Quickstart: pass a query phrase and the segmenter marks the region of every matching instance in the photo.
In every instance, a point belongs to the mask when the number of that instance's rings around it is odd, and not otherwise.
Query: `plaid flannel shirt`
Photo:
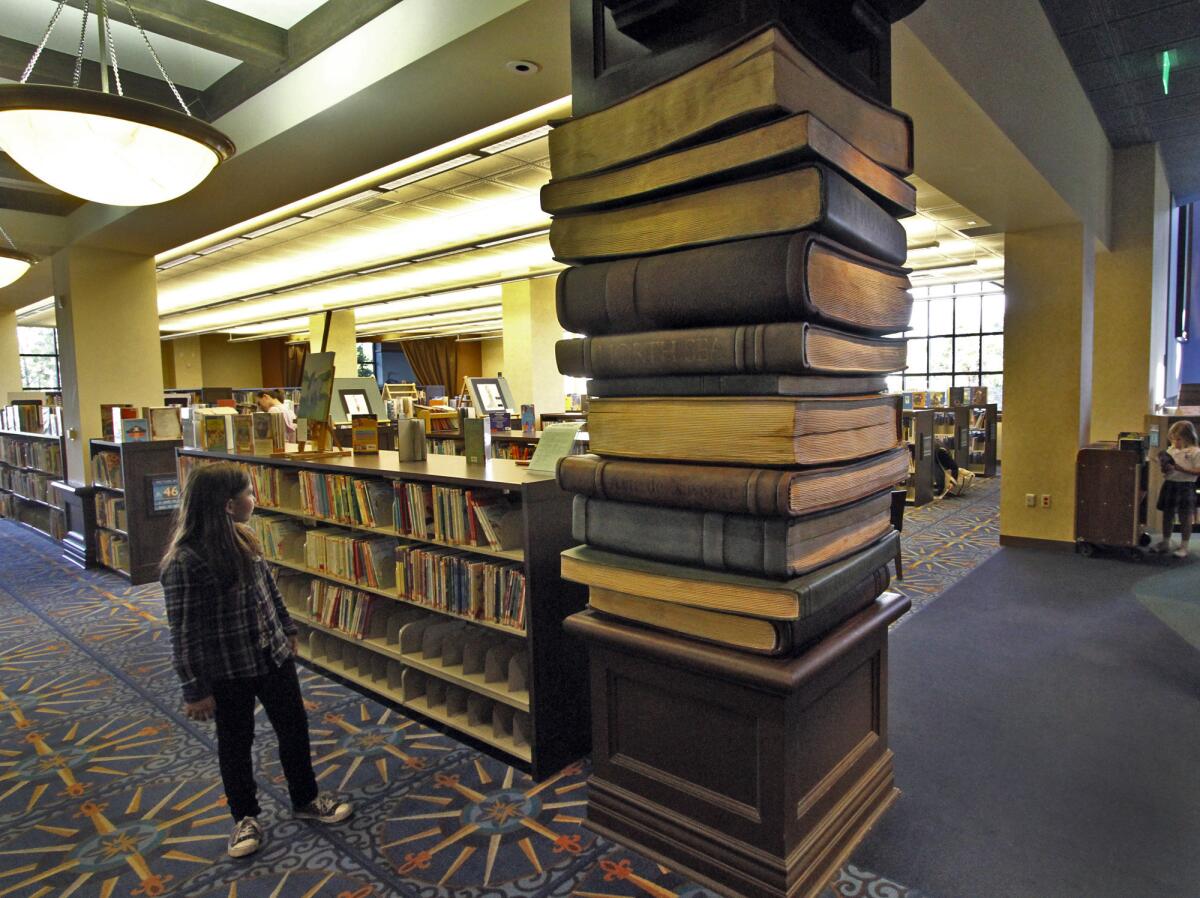
[[[211,681],[222,679],[249,678],[267,674],[266,655],[278,666],[292,656],[287,638],[299,630],[288,614],[267,563],[261,559],[255,560],[251,580],[223,590],[204,559],[187,546],[181,548],[161,576],[172,643],[174,667],[181,681],[184,700],[194,702],[211,695]]]

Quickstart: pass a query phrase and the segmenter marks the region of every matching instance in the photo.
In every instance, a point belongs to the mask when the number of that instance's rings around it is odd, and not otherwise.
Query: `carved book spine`
[[[560,372],[577,377],[597,377],[694,374],[743,374],[766,373],[799,374],[885,374],[904,369],[906,358],[906,340],[855,336],[826,328],[798,323],[648,332],[559,341],[556,345],[556,358]]]
[[[879,262],[814,233],[799,233],[743,240],[683,251],[586,265],[563,270],[557,281],[557,310],[560,323],[569,332],[598,335],[709,326],[737,325],[794,321],[817,321],[873,334],[895,333],[908,327],[912,304],[906,270]]]

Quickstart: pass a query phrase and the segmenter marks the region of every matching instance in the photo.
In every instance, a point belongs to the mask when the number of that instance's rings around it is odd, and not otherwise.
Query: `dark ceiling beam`
[[[205,90],[202,97],[205,118],[212,121],[227,113],[379,15],[397,4],[401,0],[328,0],[296,24],[287,32],[289,51],[286,63],[270,71],[247,64],[240,65],[220,78]]]
[[[30,78],[30,83],[43,84],[71,85],[76,57],[71,55],[47,49],[42,52]],[[122,86],[127,96],[175,108],[179,106],[164,81],[123,69],[121,73]],[[0,35],[0,76],[17,82],[36,48],[32,45]],[[85,59],[82,67],[81,86],[90,89],[100,89],[100,68],[98,63]],[[201,95],[193,88],[177,84],[181,95],[191,109]],[[110,80],[110,89],[115,89]]]
[[[138,22],[149,32],[171,38],[261,67],[273,67],[285,61],[288,55],[288,34],[287,30],[248,15],[205,0],[131,0]],[[110,0],[107,6],[109,17],[130,25],[134,24],[122,0]],[[85,0],[66,0],[71,7],[82,10]],[[94,12],[99,3],[91,0],[90,7]]]
[[[80,206],[84,201],[59,192],[47,193],[22,189],[11,189],[4,181],[0,181],[0,208],[10,210],[60,216],[68,215]]]

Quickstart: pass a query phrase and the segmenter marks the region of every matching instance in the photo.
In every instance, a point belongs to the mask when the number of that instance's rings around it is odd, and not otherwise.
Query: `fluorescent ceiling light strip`
[[[300,212],[300,216],[304,218],[313,218],[344,207],[372,196],[378,195],[380,191],[374,188],[370,188],[312,209]]]
[[[220,243],[198,250],[197,255],[202,256],[206,256],[234,246],[238,244],[248,242],[244,237],[234,237]]]
[[[480,154],[472,152],[445,161],[379,185],[379,190],[390,191],[453,169],[461,166],[469,162],[483,158]]]
[[[365,269],[361,269],[355,273],[364,276],[397,269],[411,264],[411,261],[403,261],[385,264]]]
[[[481,148],[478,152],[489,154],[498,153],[532,141],[548,134],[551,130],[549,125],[544,125],[540,127]]]
[[[556,268],[550,271],[529,272],[503,277],[485,279],[474,283],[459,284],[438,289],[420,291],[409,295],[386,298],[374,297],[370,299],[322,309],[319,313],[348,310],[384,303],[431,297],[475,289],[499,286],[510,283],[558,275],[562,269]],[[217,326],[209,326],[174,332],[171,337],[188,336],[197,336],[212,333],[227,333],[236,327],[244,327],[286,320],[295,317],[295,311],[283,314],[271,315],[256,320],[244,321]],[[180,317],[190,313],[182,312],[160,317],[160,331],[165,320],[170,317]],[[223,301],[218,305],[231,304],[239,300]]]
[[[162,271],[168,270],[182,264],[201,258],[201,255],[197,253],[192,253],[167,262],[157,266],[157,270]]]
[[[912,269],[912,273],[919,273],[957,268],[974,266],[978,264],[976,260],[972,260],[953,262],[931,266],[928,266]]]
[[[294,216],[241,235],[248,239],[255,239],[299,223],[306,219],[302,216]]]
[[[482,140],[489,140],[514,128],[525,128],[554,119],[568,117],[571,112],[571,97],[568,95],[428,149],[411,155],[405,159],[380,167],[335,187],[283,205],[269,212],[244,220],[226,228],[180,245],[156,255],[156,262],[160,259],[170,259],[175,253],[192,253],[196,247],[207,241],[242,233],[246,227],[260,227],[272,217],[282,214],[295,216],[304,210],[305,204],[336,195],[339,190],[351,190],[375,187],[381,179],[390,178],[396,173],[448,153],[458,152]]]
[[[907,251],[910,252],[938,248],[942,244],[937,240],[922,242],[924,243],[911,244],[906,247]]]
[[[473,245],[441,251],[430,254],[412,258],[409,262],[416,263],[429,261],[453,256],[472,251],[479,247]]]
[[[530,238],[546,235],[550,232],[550,228],[545,228],[538,230],[489,241],[475,244],[477,248],[483,249],[506,244]]]

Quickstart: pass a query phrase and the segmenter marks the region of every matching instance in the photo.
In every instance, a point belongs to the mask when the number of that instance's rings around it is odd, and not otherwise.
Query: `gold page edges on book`
[[[819,221],[823,211],[822,175],[819,169],[807,168],[771,176],[727,184],[675,197],[612,210],[556,217],[551,224],[550,243],[555,257],[561,259],[599,259],[659,252],[741,238],[796,231]]]
[[[601,455],[754,464],[817,464],[858,458],[886,451],[900,442],[895,403],[885,397],[864,397],[857,400],[803,400],[735,397],[675,398],[652,398],[594,399],[589,405],[589,435],[591,449]],[[746,423],[734,440],[727,437],[736,417]],[[660,435],[654,439],[646,439],[652,432]]]
[[[837,133],[873,160],[903,175],[912,171],[911,126],[907,117],[842,85],[795,49],[779,29],[769,28],[703,64],[606,109],[565,122],[550,133],[549,140],[555,178],[564,178],[589,173],[658,153],[671,147],[698,141],[722,128],[773,118],[787,112],[813,111]]]
[[[660,574],[595,564],[572,557],[569,552],[562,555],[561,570],[563,578],[592,587],[600,587],[666,601],[751,615],[766,619],[791,620],[800,618],[800,611],[796,597],[784,588],[769,589],[768,581],[761,580],[762,586],[687,579]]]
[[[823,244],[807,246],[808,258],[804,270],[807,281],[808,295],[821,313],[831,320],[854,322],[864,327],[903,331],[909,327],[913,300],[909,290],[911,285],[908,276],[872,270]]]
[[[756,618],[701,609],[670,603],[600,587],[589,587],[589,603],[594,609],[625,619],[699,638],[761,652],[772,652],[778,648],[779,642],[775,628],[770,622]]]
[[[541,189],[541,208],[552,215],[564,214],[607,205],[621,205],[646,196],[677,192],[711,178],[734,176],[750,169],[783,169],[810,157],[820,157],[855,180],[858,184],[890,202],[898,215],[915,213],[915,187],[874,162],[809,113],[799,113],[786,118],[699,145],[591,175],[552,180]]]

